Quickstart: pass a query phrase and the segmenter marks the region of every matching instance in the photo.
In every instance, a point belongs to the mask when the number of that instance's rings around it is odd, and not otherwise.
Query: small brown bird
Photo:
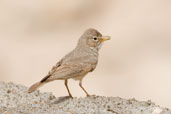
[[[69,94],[70,97],[72,97],[68,87],[68,79],[73,78],[71,79],[78,80],[79,80],[79,85],[83,90],[86,94],[88,96],[89,96],[88,92],[83,88],[82,84],[82,80],[85,75],[89,72],[92,72],[96,67],[98,60],[98,52],[103,42],[110,39],[110,37],[108,36],[104,36],[96,30],[94,29],[87,29],[80,38],[77,45],[75,49],[62,58],[49,72],[47,76],[44,77],[41,81],[34,84],[29,88],[28,93],[30,93],[34,91],[43,85],[49,82],[56,80],[63,80],[65,81],[65,85]]]

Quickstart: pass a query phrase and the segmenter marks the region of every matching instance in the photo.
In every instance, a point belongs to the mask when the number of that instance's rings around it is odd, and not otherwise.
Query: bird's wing
[[[63,61],[63,59],[60,60],[60,61],[56,63],[56,65],[52,67],[52,68],[49,72],[40,82],[45,82],[56,70],[56,69],[60,67]]]
[[[75,77],[84,75],[90,71],[88,66],[84,65],[85,66],[78,65],[74,64],[76,65],[70,65],[64,64],[60,66],[52,73],[53,74],[47,76],[44,78],[43,78],[41,82],[47,82],[60,79],[66,80],[65,79],[73,78]]]

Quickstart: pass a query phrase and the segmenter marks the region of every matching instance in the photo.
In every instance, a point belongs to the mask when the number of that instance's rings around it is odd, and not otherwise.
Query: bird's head
[[[95,48],[95,49],[99,50],[104,41],[109,40],[110,40],[110,37],[108,36],[102,36],[102,34],[96,30],[91,28],[92,29],[87,29],[83,34],[79,40],[78,45],[81,46],[87,46],[91,48]]]

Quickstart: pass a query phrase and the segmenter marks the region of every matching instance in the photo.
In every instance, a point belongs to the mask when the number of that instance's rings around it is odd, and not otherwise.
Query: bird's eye
[[[97,40],[96,36],[95,38],[92,39]]]

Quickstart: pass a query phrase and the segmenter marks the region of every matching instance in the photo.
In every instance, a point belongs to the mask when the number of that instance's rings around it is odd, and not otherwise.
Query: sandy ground
[[[38,91],[36,91],[30,94],[27,93],[27,87],[21,85],[17,85],[13,83],[8,83],[0,82],[0,113],[3,114],[171,114],[171,110],[167,109],[168,108],[163,108],[157,105],[156,105],[150,101],[138,101],[133,98],[131,99],[124,99],[117,97],[112,97],[96,96],[94,95],[89,97],[81,98],[69,98],[68,96],[56,98],[55,96],[50,93],[41,93]]]

